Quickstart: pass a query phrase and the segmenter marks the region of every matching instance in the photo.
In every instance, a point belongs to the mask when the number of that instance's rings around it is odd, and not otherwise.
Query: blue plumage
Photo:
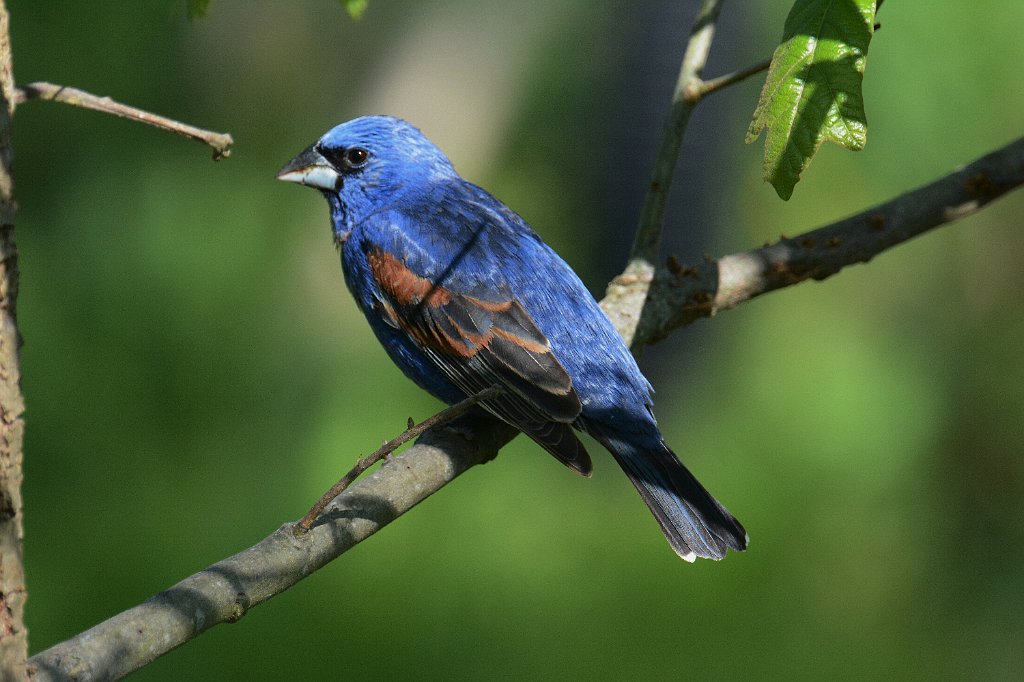
[[[362,117],[335,127],[283,168],[278,178],[318,188],[329,203],[334,237],[339,246],[346,283],[390,357],[417,385],[450,404],[496,383],[506,390],[483,407],[523,431],[566,465],[589,476],[591,461],[572,429],[587,431],[609,449],[648,505],[675,551],[689,561],[698,556],[720,560],[728,548],[744,550],[748,541],[742,526],[699,484],[664,443],[651,412],[651,388],[617,333],[573,271],[518,215],[482,189],[460,178],[444,154],[410,124],[387,116]]]

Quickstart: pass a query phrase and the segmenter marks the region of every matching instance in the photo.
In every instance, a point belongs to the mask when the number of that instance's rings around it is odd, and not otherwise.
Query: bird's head
[[[331,206],[337,230],[346,228],[336,223],[343,220],[349,229],[364,216],[393,204],[406,192],[421,192],[435,182],[455,176],[455,171],[446,156],[415,127],[402,120],[386,116],[366,116],[338,125],[285,165],[277,175],[278,179],[317,188],[326,196]]]

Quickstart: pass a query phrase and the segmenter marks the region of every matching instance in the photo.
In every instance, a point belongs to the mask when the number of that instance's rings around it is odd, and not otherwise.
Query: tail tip
[[[692,543],[677,537],[670,537],[666,534],[671,547],[680,558],[689,563],[694,563],[698,557],[715,561],[719,561],[725,558],[730,549],[736,552],[742,552],[747,549],[749,542],[749,536],[744,530],[741,536],[737,534],[723,537],[716,534],[710,534],[699,551],[693,548]]]

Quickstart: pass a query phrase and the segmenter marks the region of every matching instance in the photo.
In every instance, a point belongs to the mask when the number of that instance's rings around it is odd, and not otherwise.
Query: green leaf
[[[210,0],[188,0],[187,5],[187,15],[189,20],[193,20],[204,17],[207,13],[210,5]]]
[[[831,141],[853,151],[861,150],[866,142],[866,121],[861,88],[868,47],[873,33],[876,8],[874,0],[797,0],[786,20],[782,44],[775,51],[763,90],[746,137],[748,143],[755,141],[763,130],[767,130],[762,177],[773,185],[781,198],[788,201],[801,174],[824,141]]]
[[[341,0],[347,12],[353,20],[357,20],[361,19],[368,6],[368,0]]]

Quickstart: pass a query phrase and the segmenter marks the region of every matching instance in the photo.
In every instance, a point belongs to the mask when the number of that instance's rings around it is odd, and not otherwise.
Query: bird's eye
[[[358,147],[352,147],[345,150],[343,158],[345,166],[351,169],[359,168],[365,165],[369,158],[369,152],[365,149]]]

